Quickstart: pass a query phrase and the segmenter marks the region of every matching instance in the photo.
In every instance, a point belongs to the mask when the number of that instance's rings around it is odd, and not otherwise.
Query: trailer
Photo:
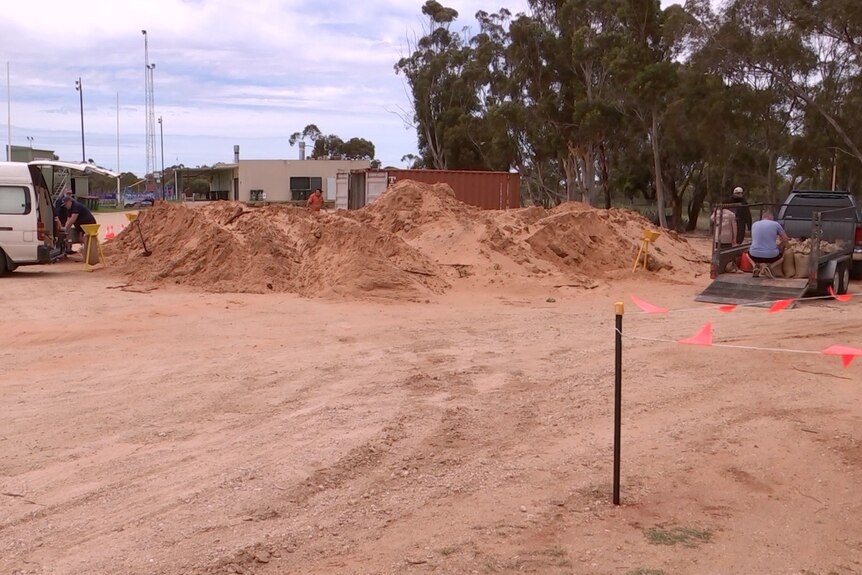
[[[774,278],[756,277],[740,270],[728,271],[730,262],[737,262],[750,247],[750,241],[734,247],[724,247],[713,241],[710,275],[713,280],[707,288],[696,297],[696,301],[732,305],[765,303],[788,299],[799,299],[809,295],[824,295],[831,289],[836,295],[848,292],[852,276],[856,278],[856,261],[862,253],[862,216],[853,196],[847,192],[807,190],[794,190],[777,211],[776,219],[791,239],[810,240],[811,248],[807,270],[793,278]],[[723,205],[717,207],[733,209],[737,205]],[[827,242],[831,249],[826,249]]]

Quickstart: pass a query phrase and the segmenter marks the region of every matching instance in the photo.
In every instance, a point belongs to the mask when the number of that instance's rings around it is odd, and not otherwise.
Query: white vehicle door
[[[38,252],[36,239],[37,233],[37,208],[34,197],[32,186],[18,185],[0,185],[0,247],[13,262],[37,262]]]
[[[85,174],[96,173],[110,177],[119,178],[119,174],[113,172],[107,169],[92,164],[57,161],[45,160],[36,160],[28,163],[29,165],[38,167],[43,166],[50,166],[64,168],[79,171]]]

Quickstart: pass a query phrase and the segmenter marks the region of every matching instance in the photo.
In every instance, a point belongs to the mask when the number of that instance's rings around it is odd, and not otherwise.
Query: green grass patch
[[[706,543],[710,541],[712,537],[712,531],[685,527],[675,527],[670,529],[656,528],[650,529],[645,531],[645,535],[649,543],[657,545],[672,545],[681,544],[687,547],[694,547],[701,543]]]

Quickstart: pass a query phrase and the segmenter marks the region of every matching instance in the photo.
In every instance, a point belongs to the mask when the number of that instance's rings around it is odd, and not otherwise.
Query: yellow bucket
[[[82,224],[81,227],[84,231],[87,236],[97,236],[100,228],[100,224]]]
[[[643,235],[643,240],[650,243],[654,243],[656,239],[660,238],[661,232],[650,230],[644,230]]]
[[[90,266],[105,262],[98,236],[100,224],[82,224],[81,226],[86,236],[86,241],[84,245],[84,253],[85,269],[90,272]]]

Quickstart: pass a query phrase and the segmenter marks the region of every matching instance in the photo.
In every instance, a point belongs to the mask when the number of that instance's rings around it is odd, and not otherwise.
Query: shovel
[[[144,250],[142,254],[144,257],[148,257],[153,254],[147,249],[144,238],[143,234],[140,228],[140,223],[137,219],[138,215],[137,213],[126,213],[126,218],[130,221],[130,225],[134,223],[138,231]]]

